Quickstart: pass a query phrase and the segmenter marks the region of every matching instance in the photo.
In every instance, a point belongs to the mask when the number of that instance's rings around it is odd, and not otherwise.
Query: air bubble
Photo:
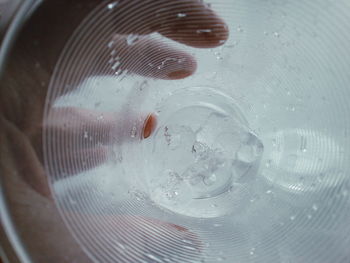
[[[131,131],[131,137],[134,138],[136,137],[137,133],[137,128],[135,127],[133,127]]]
[[[112,48],[115,44],[115,41],[111,40],[113,41],[111,41],[107,44],[108,48]]]
[[[120,2],[116,1],[107,5],[107,8],[110,10],[114,9],[118,4]]]
[[[152,254],[146,254],[147,257],[152,260],[156,262],[162,263],[163,261],[163,260]]]
[[[121,64],[121,62],[119,61],[117,61],[113,64],[112,69],[113,71],[117,70],[117,69]]]
[[[117,51],[116,50],[112,50],[110,54],[112,56],[116,55]]]
[[[198,34],[207,33],[211,33],[212,31],[212,29],[200,29],[196,31]]]
[[[217,60],[223,60],[223,58],[220,52],[216,52],[214,53],[215,55]]]
[[[178,13],[177,16],[179,18],[183,18],[187,16],[187,14],[183,13]]]
[[[127,44],[130,46],[135,44],[139,39],[139,35],[133,34],[129,34],[127,38],[126,39]]]

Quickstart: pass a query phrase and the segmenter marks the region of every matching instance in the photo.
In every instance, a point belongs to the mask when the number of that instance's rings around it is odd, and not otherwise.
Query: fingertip
[[[214,48],[223,45],[227,41],[229,37],[229,33],[228,26],[222,21],[207,31],[209,32],[199,30],[196,32],[198,36],[198,39],[192,43],[191,44],[196,47],[199,48]]]
[[[202,3],[197,3],[193,5],[186,5],[185,3],[182,9],[187,10],[186,15],[177,19],[173,16],[166,21],[159,29],[158,32],[167,37],[173,40],[192,47],[199,48],[214,48],[222,45],[229,39],[229,28],[225,21],[217,15],[214,11],[210,9]]]
[[[228,40],[229,36],[229,30],[227,25],[221,20],[219,22],[213,23],[208,23],[210,24],[204,22],[193,26],[191,30],[186,29],[174,29],[174,31],[164,33],[165,36],[183,44],[197,48],[214,48],[222,45]]]

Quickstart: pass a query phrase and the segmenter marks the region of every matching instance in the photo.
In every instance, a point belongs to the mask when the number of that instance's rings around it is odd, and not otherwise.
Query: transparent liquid
[[[212,6],[229,22],[230,40],[221,47],[212,50],[183,47],[158,36],[164,43],[182,48],[194,54],[198,63],[198,70],[193,76],[182,81],[154,81],[123,73],[115,80],[107,78],[83,90],[67,105],[74,106],[79,104],[97,110],[119,112],[128,120],[133,116],[157,111],[159,128],[146,140],[140,140],[138,127],[143,125],[143,119],[135,126],[130,120],[122,128],[129,140],[122,145],[117,140],[112,147],[111,162],[79,177],[57,180],[55,193],[60,206],[67,210],[88,212],[108,217],[128,214],[143,218],[152,218],[182,226],[195,233],[202,245],[200,253],[192,253],[187,244],[174,234],[160,235],[157,226],[145,227],[140,222],[123,237],[123,225],[114,224],[113,230],[109,229],[110,220],[99,220],[89,225],[63,212],[64,217],[71,223],[75,235],[85,248],[101,262],[105,262],[108,253],[121,254],[112,244],[122,243],[132,251],[142,246],[147,253],[134,253],[135,261],[155,262],[159,261],[182,262],[344,262],[349,258],[349,144],[349,52],[348,45],[349,5],[347,1],[305,1],[211,1]],[[130,262],[131,258],[126,255],[120,262]],[[128,39],[131,44],[136,39],[132,36]],[[96,239],[96,233],[104,238]]]

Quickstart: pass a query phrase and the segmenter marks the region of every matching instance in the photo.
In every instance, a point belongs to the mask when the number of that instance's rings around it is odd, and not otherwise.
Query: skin
[[[87,126],[93,135],[91,142],[78,151],[70,150],[66,151],[64,156],[57,156],[63,159],[86,158],[88,166],[80,167],[67,167],[66,173],[70,176],[99,165],[105,161],[108,155],[106,147],[110,142],[109,134],[115,130],[115,125],[124,127],[116,113],[100,112],[73,107],[52,109],[47,120],[47,125],[43,127],[43,111],[49,82],[60,54],[73,31],[89,13],[102,2],[95,0],[46,0],[24,26],[14,46],[0,83],[0,172],[13,221],[20,230],[20,235],[32,255],[35,262],[73,262],[91,262],[70,234],[60,217],[51,196],[43,166],[42,139],[43,129],[64,133],[64,137],[78,140],[83,137],[83,131]],[[127,54],[130,59],[122,62],[122,67],[130,72],[153,78],[172,80],[183,79],[195,73],[196,61],[190,54],[147,38],[148,34],[157,32],[174,41],[196,48],[212,48],[223,44],[228,37],[228,30],[223,20],[216,15],[206,4],[196,0],[179,1],[168,11],[159,16],[159,7],[170,2],[169,0],[154,0],[144,5],[145,1],[137,0],[121,0],[114,15],[120,18],[115,21],[116,32],[108,39],[101,39],[101,45],[113,39],[118,43],[124,42],[125,34],[136,33],[146,37],[131,47],[119,45],[120,52]],[[143,69],[149,61],[149,55],[139,56],[137,52],[144,54],[157,54],[155,65],[170,54],[185,58],[187,62],[180,67],[169,64],[161,70],[144,72]],[[145,112],[145,122],[141,133],[144,139],[150,137],[156,126],[156,116]],[[129,9],[131,16],[148,26],[131,25],[127,28],[119,26],[125,24],[121,12]],[[184,235],[188,235],[190,231],[180,226],[167,224],[167,227]],[[76,67],[88,64],[94,64],[96,58],[85,58],[89,61],[82,60]],[[183,19],[172,20],[177,13],[187,13]],[[90,73],[94,75],[102,74],[97,67],[92,67]],[[197,32],[204,28],[212,28],[212,32]],[[103,52],[97,57],[102,61],[107,55]],[[149,219],[149,223],[156,226],[161,224]],[[130,219],[112,218],[111,221],[125,220],[130,221]],[[95,121],[102,113],[105,118]],[[63,147],[69,148],[70,140]],[[94,162],[88,162],[89,158],[94,158]],[[147,11],[139,12],[143,7]],[[62,132],[63,126],[68,127]],[[14,258],[10,262],[17,262]],[[102,73],[109,75],[108,71]],[[55,143],[62,145],[60,141]]]

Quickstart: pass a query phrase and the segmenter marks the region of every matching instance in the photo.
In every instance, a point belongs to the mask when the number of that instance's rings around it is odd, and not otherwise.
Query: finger
[[[47,179],[45,176],[45,172],[38,158],[34,149],[32,148],[30,140],[14,125],[4,118],[0,118],[0,121],[3,129],[0,133],[0,141],[2,142],[1,147],[4,149],[0,153],[7,153],[0,156],[4,168],[7,174],[10,175],[17,172],[25,182],[37,192],[44,196],[49,197],[50,195],[50,191]],[[17,169],[8,169],[8,167],[14,167]]]
[[[65,144],[68,146],[73,144],[78,145],[83,148],[90,148],[95,146],[109,143],[112,129],[116,124],[117,118],[116,114],[75,107],[53,107],[45,119],[43,129],[45,130],[46,136],[52,144],[55,140],[57,144]]]
[[[199,236],[195,233],[184,227],[179,225],[141,216],[125,215],[119,215],[113,216],[103,215],[79,214],[70,212],[66,214],[73,226],[74,224],[84,225],[86,229],[90,229],[88,234],[96,235],[95,242],[104,242],[103,246],[108,246],[114,243],[116,239],[121,243],[126,244],[131,251],[124,251],[129,257],[142,258],[148,254],[157,255],[161,257],[165,255],[173,255],[175,250],[178,257],[184,256],[188,258],[194,259],[199,257],[204,248]]]
[[[50,174],[68,176],[80,173],[96,167],[102,164],[108,159],[110,148],[112,144],[118,144],[117,147],[120,147],[122,143],[130,142],[136,139],[145,139],[151,136],[157,125],[155,114],[146,114],[130,112],[110,113],[102,112],[86,109],[70,107],[63,107],[61,108],[53,108],[51,112],[48,116],[44,127],[45,133],[46,151],[51,153],[49,162]],[[41,158],[43,161],[43,153],[40,153]],[[37,140],[42,140],[42,134]],[[40,145],[37,141],[35,145]]]
[[[49,160],[50,166],[49,170],[50,176],[56,175],[60,178],[67,177],[81,173],[90,170],[99,166],[106,162],[109,156],[110,149],[108,147],[104,146],[80,150],[80,149],[75,150],[73,145],[73,149],[67,148],[59,149],[51,155],[51,159]]]
[[[147,77],[172,80],[185,78],[193,74],[197,67],[196,61],[194,57],[187,53],[155,39],[153,39],[147,36],[141,37],[131,45],[128,44],[126,40],[126,36],[116,35],[113,39],[114,46],[109,49],[105,49],[101,63],[95,63],[96,68],[100,73],[108,75],[114,74],[126,70],[130,73],[135,73]]]
[[[167,37],[184,44],[195,47],[204,48],[215,47],[221,45],[227,40],[229,33],[228,28],[224,21],[203,1],[195,0],[179,0],[175,1],[163,0],[148,1],[136,0],[131,1],[122,1],[112,10],[111,15],[114,16],[116,32],[120,34],[148,34],[156,31]]]
[[[117,113],[105,112],[74,107],[54,107],[47,116],[44,127],[48,143],[56,145],[65,145],[65,147],[69,147],[73,145],[77,145],[82,148],[92,148],[96,146],[108,145],[118,139],[119,144],[128,141],[130,136],[133,126],[137,126],[136,134],[140,134],[140,137],[145,139],[151,136],[157,125],[157,117],[153,112],[148,114],[133,112],[121,112]],[[38,139],[43,139],[41,133]]]
[[[174,1],[170,7],[172,11],[166,11],[159,17],[162,22],[158,30],[157,31],[163,35],[178,42],[194,47],[201,48],[211,48],[219,46],[226,42],[229,36],[229,32],[228,27],[222,19],[202,1]]]

